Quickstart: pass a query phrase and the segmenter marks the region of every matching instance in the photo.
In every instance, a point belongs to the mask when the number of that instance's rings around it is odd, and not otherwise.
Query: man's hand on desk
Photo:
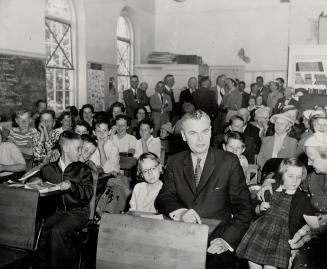
[[[222,238],[216,238],[210,242],[210,245],[207,251],[208,253],[215,254],[220,254],[229,250],[231,250],[231,247],[227,244],[226,240],[225,242]]]
[[[186,211],[185,212],[182,216],[181,220],[186,223],[195,223],[200,224],[202,223],[201,220],[200,216],[198,214],[195,210],[191,209],[190,209]]]
[[[71,186],[71,182],[68,180],[66,180],[60,183],[60,189],[62,190],[66,190],[70,189]]]

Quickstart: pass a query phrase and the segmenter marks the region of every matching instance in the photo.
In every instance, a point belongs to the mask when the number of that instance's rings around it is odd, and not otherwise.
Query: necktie
[[[137,99],[137,90],[134,90],[134,98]]]
[[[162,104],[164,103],[163,100],[163,95],[161,94],[160,96]]]
[[[197,158],[197,163],[195,169],[195,182],[196,186],[198,186],[201,176],[202,171],[201,166],[200,164],[201,160],[200,158]]]

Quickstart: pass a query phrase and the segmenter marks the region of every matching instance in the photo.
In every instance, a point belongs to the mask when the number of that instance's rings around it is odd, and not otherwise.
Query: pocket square
[[[223,187],[219,186],[214,189],[217,190],[218,190],[222,188]]]

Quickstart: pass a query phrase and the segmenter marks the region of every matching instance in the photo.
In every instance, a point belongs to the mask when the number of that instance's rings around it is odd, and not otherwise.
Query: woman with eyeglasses
[[[140,211],[145,212],[156,213],[157,211],[154,205],[154,202],[163,184],[160,178],[163,171],[162,166],[158,157],[155,153],[148,152],[141,155],[138,160],[138,173],[144,181],[135,185],[130,202],[130,211]]]

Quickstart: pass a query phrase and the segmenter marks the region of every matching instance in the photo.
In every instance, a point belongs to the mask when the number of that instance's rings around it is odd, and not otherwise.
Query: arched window
[[[119,100],[122,100],[123,90],[129,88],[129,79],[133,71],[133,33],[130,21],[124,16],[120,16],[118,20],[117,29],[117,53],[118,75],[118,92]]]
[[[73,19],[73,14],[70,3],[65,0],[46,0],[45,34],[46,48],[46,66],[47,96],[48,106],[55,110],[57,113],[63,110],[68,106],[74,104],[74,94],[75,86],[74,79],[75,71],[73,59],[72,29]]]

